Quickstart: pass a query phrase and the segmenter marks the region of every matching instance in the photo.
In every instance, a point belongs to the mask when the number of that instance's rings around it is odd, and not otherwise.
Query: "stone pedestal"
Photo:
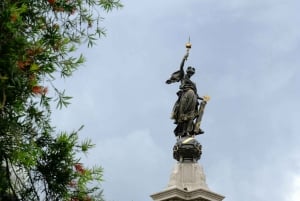
[[[198,163],[192,162],[188,162],[182,163],[178,162],[174,167],[170,177],[169,183],[167,188],[169,189],[172,188],[176,188],[188,191],[190,191],[201,188],[202,189],[208,189],[206,182],[205,173],[204,175],[203,169]]]
[[[169,182],[167,187],[163,191],[156,193],[151,196],[154,201],[222,201],[225,197],[219,194],[213,192],[207,187],[205,175],[202,166],[196,162],[200,159],[202,152],[200,143],[193,137],[185,137],[187,138],[182,138],[177,141],[173,149],[173,157],[178,161],[175,165],[171,174]]]
[[[173,171],[172,171],[168,185],[166,189],[160,192],[156,193],[151,196],[154,201],[222,201],[225,197],[221,195],[210,191],[206,183],[205,179],[205,175],[202,167],[198,163],[192,162],[178,162],[174,167]]]
[[[176,188],[172,188],[174,189],[170,189],[151,195],[151,196],[154,201],[222,201],[224,198],[224,196],[217,194],[208,190],[200,189],[195,190],[191,191],[187,191]]]

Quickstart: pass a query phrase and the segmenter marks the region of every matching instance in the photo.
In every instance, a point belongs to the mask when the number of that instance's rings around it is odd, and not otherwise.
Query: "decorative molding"
[[[225,197],[219,194],[213,192],[206,189],[202,189],[202,188],[190,191],[186,191],[178,188],[173,188],[151,195],[151,196],[154,201],[185,201],[183,200],[190,201],[222,201]]]

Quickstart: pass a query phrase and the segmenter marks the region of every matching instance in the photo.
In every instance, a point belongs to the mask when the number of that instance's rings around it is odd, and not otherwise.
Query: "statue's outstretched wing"
[[[166,83],[169,84],[176,82],[178,82],[183,78],[184,74],[182,70],[177,70],[179,71],[174,72],[168,80],[166,80]]]

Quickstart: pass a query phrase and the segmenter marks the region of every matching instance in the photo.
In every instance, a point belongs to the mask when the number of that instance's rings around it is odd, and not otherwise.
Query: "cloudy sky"
[[[103,187],[106,201],[151,201],[150,195],[164,189],[168,183],[171,171],[176,162],[172,157],[172,148],[176,140],[173,134],[174,125],[169,117],[175,100],[178,84],[166,85],[165,80],[178,68],[185,51],[185,45],[190,35],[192,46],[187,64],[194,66],[196,70],[193,80],[197,85],[199,95],[210,95],[212,100],[207,104],[202,123],[205,134],[197,138],[203,146],[203,153],[200,162],[204,169],[210,190],[226,196],[226,201],[300,201],[300,104],[300,78],[300,1],[296,0],[169,0],[157,1],[135,0],[123,0],[124,8],[104,15],[103,25],[107,30],[107,37],[101,39],[93,49],[82,47],[79,51],[86,55],[87,63],[73,77],[59,83],[74,98],[71,107],[54,113],[53,120],[59,129],[72,131],[84,123],[85,127],[81,134],[81,138],[91,138],[96,146],[84,160],[87,165],[100,164],[104,169],[104,178]]]

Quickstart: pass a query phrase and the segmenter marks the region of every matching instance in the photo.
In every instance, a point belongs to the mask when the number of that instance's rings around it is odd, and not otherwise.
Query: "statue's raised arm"
[[[173,73],[172,73],[171,77],[167,80],[166,79],[166,84],[170,84],[172,83],[181,81],[184,77],[184,66],[185,62],[187,59],[189,55],[188,51],[184,56],[180,65],[180,69],[177,71]]]

